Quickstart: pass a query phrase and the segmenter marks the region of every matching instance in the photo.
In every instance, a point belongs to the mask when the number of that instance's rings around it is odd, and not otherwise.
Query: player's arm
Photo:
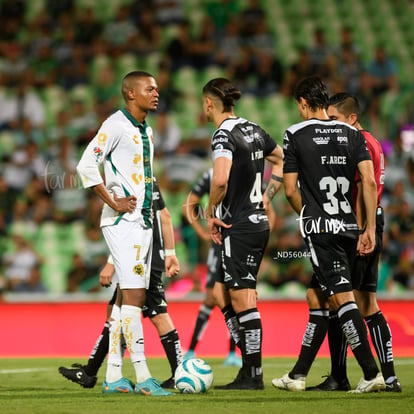
[[[180,268],[179,262],[176,256],[175,250],[175,246],[174,231],[170,213],[165,206],[160,212],[160,218],[161,230],[164,243],[165,255],[165,264],[166,276],[170,278],[179,274]]]
[[[221,244],[221,234],[219,231],[220,226],[228,228],[232,225],[228,225],[221,220],[215,217],[215,211],[224,198],[227,192],[228,182],[232,165],[232,159],[225,157],[219,157],[215,159],[213,166],[213,172],[211,184],[209,202],[206,215],[207,215],[208,228],[210,233],[211,239],[216,243]]]
[[[104,287],[109,287],[112,283],[112,278],[115,271],[113,260],[111,255],[109,255],[107,261],[105,265],[102,269],[99,275],[99,277],[100,285]]]
[[[133,212],[136,207],[136,197],[132,195],[127,197],[119,198],[117,196],[114,192],[113,196],[107,189],[103,183],[91,187],[91,189],[101,198],[103,202],[107,204],[114,210],[120,213],[127,212]]]
[[[283,152],[280,146],[277,146],[266,158],[272,165],[272,170],[271,177],[264,192],[263,197],[263,205],[268,216],[270,225],[275,221],[270,218],[273,217],[274,219],[274,212],[271,205],[271,201],[279,190],[283,182]]]
[[[356,215],[358,226],[360,229],[364,229],[365,226],[366,216],[364,201],[363,202],[362,186],[361,181],[358,180],[356,183],[357,190],[356,197],[355,205],[356,211]]]
[[[372,160],[365,160],[358,163],[358,171],[361,179],[362,195],[365,212],[365,230],[359,239],[358,250],[360,254],[369,254],[374,250],[375,246],[376,209],[377,203],[377,190]]]
[[[202,225],[200,221],[200,217],[198,211],[200,201],[200,197],[191,191],[187,197],[185,202],[182,207],[182,212],[184,216],[188,222],[193,228],[199,237],[204,240],[209,241],[210,239],[210,235],[206,228]]]
[[[294,172],[290,173],[284,173],[283,177],[284,177],[285,194],[288,201],[294,210],[295,210],[299,215],[302,209],[302,198],[298,186],[298,173]]]
[[[115,195],[113,196],[107,189],[99,169],[100,165],[104,162],[111,150],[112,146],[116,139],[117,134],[116,131],[117,125],[107,125],[100,129],[95,137],[90,142],[84,151],[76,168],[84,188],[90,188],[107,204],[114,210],[121,213],[126,212],[132,212],[136,206],[136,197],[134,196],[119,198]]]

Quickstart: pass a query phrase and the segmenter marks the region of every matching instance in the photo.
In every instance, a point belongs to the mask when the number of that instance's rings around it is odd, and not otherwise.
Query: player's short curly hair
[[[130,72],[129,73],[125,75],[122,81],[121,92],[124,99],[126,102],[128,99],[127,94],[128,90],[130,87],[130,80],[136,79],[144,77],[152,77],[153,79],[153,75],[147,72],[139,70],[134,71]]]

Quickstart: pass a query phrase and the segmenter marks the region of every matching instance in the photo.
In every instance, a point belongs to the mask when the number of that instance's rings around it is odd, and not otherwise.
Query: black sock
[[[394,363],[392,347],[392,336],[390,328],[381,311],[378,312],[365,318],[370,332],[371,339],[377,354],[381,366],[381,370],[385,379],[392,377],[395,377]]]
[[[236,345],[232,337],[230,335],[229,346],[229,352],[235,352]]]
[[[90,355],[86,366],[85,367],[85,372],[91,376],[95,376],[100,368],[108,353],[109,347],[109,322],[106,322],[100,336],[98,338],[92,351]]]
[[[340,307],[337,311],[341,327],[347,339],[349,345],[363,371],[365,380],[373,379],[379,371],[369,345],[366,326],[355,302],[347,302]]]
[[[230,334],[234,341],[237,346],[241,347],[240,342],[240,328],[239,324],[238,319],[231,304],[230,304],[226,306],[220,311],[224,314],[225,321],[229,330]]]
[[[339,382],[347,378],[347,367],[346,369],[348,343],[346,338],[342,331],[338,316],[336,312],[330,312],[329,317],[328,334],[328,338],[331,360],[331,375]]]
[[[194,330],[189,348],[189,350],[190,350],[194,351],[206,327],[211,314],[213,308],[207,307],[206,305],[202,304],[199,310]]]
[[[326,309],[309,309],[309,320],[303,338],[301,350],[297,362],[288,375],[293,379],[301,377],[306,377],[317,354],[323,342],[327,332],[329,320],[328,319],[329,311]]]
[[[243,359],[243,370],[246,375],[252,377],[262,377],[262,325],[260,315],[256,307],[237,314],[240,327],[240,342]]]
[[[165,351],[167,358],[169,362],[172,373],[172,376],[174,376],[175,371],[178,366],[182,361],[182,356],[180,342],[178,334],[175,329],[160,337],[161,342]]]

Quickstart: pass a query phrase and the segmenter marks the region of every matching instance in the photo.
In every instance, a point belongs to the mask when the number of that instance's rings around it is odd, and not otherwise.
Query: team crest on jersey
[[[93,150],[96,157],[97,162],[98,161],[102,158],[103,152],[103,150],[99,147],[95,147]]]
[[[101,132],[100,134],[99,132],[98,139],[97,137],[98,142],[100,145],[104,145],[106,142],[108,138],[106,133]]]
[[[144,272],[144,266],[141,264],[139,264],[135,266],[134,265],[133,272],[139,276],[143,276]]]

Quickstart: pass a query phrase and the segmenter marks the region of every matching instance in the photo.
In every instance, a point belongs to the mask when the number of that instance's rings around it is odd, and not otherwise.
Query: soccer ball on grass
[[[184,360],[177,368],[174,375],[176,387],[181,393],[191,394],[206,393],[213,383],[213,372],[210,366],[203,360],[199,358],[189,358],[191,359]]]

